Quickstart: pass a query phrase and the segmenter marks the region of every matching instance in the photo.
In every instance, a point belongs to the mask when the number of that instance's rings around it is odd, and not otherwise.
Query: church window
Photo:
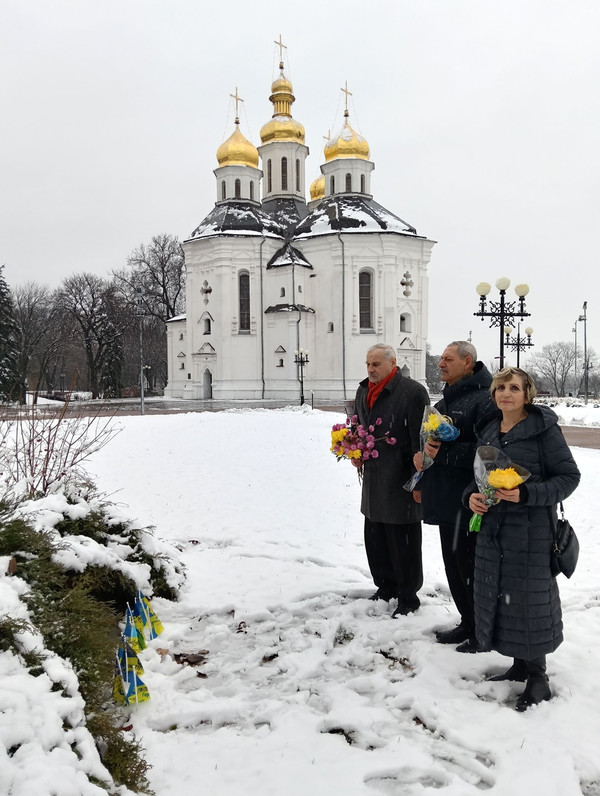
[[[242,271],[239,275],[239,331],[244,332],[250,331],[250,279],[248,271]]]
[[[241,183],[240,179],[236,179],[235,182],[235,188],[234,190],[235,198],[241,198]]]
[[[411,332],[411,315],[407,313],[400,314],[400,332]]]
[[[335,177],[333,176],[331,176],[330,181],[330,193],[333,194],[335,193]]]
[[[329,322],[328,325],[328,330],[327,328],[328,333],[333,333],[334,331],[334,324],[333,322]]]
[[[281,357],[278,361],[278,365],[276,367],[280,368],[284,367],[284,362],[282,358]]]
[[[185,334],[181,333],[179,335],[179,339],[181,342],[184,338],[184,335]]]
[[[361,173],[360,178],[360,189],[361,193],[365,193],[366,191],[366,186],[365,175]]]
[[[352,190],[352,177],[350,173],[345,174],[345,188],[346,192],[351,192]]]
[[[221,183],[221,199],[224,201],[226,198],[226,184],[224,180]]]
[[[210,318],[205,318],[204,321],[204,334],[206,335],[210,335],[211,333],[211,322]]]
[[[296,158],[296,191],[300,191],[300,160]]]
[[[272,161],[269,159],[267,162],[267,191],[270,193],[272,190]]]
[[[288,183],[287,162],[287,158],[282,156],[281,161],[281,188],[284,192],[288,190]]]
[[[283,287],[281,287],[280,292],[280,297],[285,297],[285,288]]]
[[[403,377],[408,378],[410,378],[410,368],[405,364],[401,369],[401,373]]]
[[[250,200],[254,200],[254,181],[251,181],[250,184]]]
[[[373,330],[373,276],[371,271],[364,270],[359,273],[359,325],[361,330]]]
[[[302,287],[302,285],[298,285],[298,288],[297,289],[298,293],[302,293],[303,292]]]
[[[181,362],[180,364],[180,368],[178,369],[182,370],[185,370],[185,362]]]

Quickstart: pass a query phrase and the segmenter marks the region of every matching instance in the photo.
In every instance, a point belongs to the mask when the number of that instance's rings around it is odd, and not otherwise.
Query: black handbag
[[[560,505],[560,510],[561,516],[557,519],[551,553],[551,572],[554,577],[562,573],[569,579],[575,570],[579,555],[579,542],[575,532],[569,522],[564,515],[564,508],[561,500]]]

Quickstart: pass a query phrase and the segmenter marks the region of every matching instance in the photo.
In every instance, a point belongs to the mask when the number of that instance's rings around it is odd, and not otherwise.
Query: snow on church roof
[[[312,269],[314,268],[306,259],[300,251],[287,242],[283,247],[276,252],[267,264],[267,269],[282,267],[292,265],[296,265]]]
[[[297,226],[294,233],[294,238],[299,239],[339,232],[350,233],[360,233],[387,232],[406,235],[416,236],[417,232],[415,228],[377,203],[376,201],[357,196],[335,195],[322,200],[316,208],[302,221]]]
[[[283,237],[284,231],[280,224],[256,205],[241,201],[235,202],[230,202],[216,205],[206,217],[192,233],[189,239],[194,239],[214,236],[224,234],[263,235],[269,237]]]

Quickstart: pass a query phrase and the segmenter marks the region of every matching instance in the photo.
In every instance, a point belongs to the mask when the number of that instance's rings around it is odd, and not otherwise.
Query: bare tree
[[[123,359],[123,349],[122,336],[131,319],[113,284],[93,274],[83,273],[67,278],[63,283],[57,294],[59,302],[72,321],[73,330],[81,342],[85,352],[90,387],[93,398],[98,398],[100,394],[109,395],[119,394]]]
[[[157,318],[164,322],[177,315],[183,311],[185,299],[185,265],[183,251],[176,236],[162,234],[153,237],[149,245],[142,244],[132,252],[127,261],[128,268],[114,273],[116,283],[129,304],[135,307],[135,290],[141,287],[141,296],[146,314]]]
[[[543,379],[552,391],[558,396],[565,396],[570,373],[573,368],[575,355],[574,344],[569,342],[555,342],[544,346],[540,352],[533,355],[529,358],[529,364]]]

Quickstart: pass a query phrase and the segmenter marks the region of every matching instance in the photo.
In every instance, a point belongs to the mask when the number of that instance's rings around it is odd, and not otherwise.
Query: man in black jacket
[[[443,414],[449,416],[460,431],[459,437],[453,442],[427,442],[424,452],[435,461],[424,473],[420,483],[424,522],[439,525],[442,552],[449,588],[461,618],[460,623],[454,628],[436,633],[437,642],[459,644],[457,650],[461,652],[476,652],[473,597],[474,561],[476,534],[468,531],[470,512],[462,506],[462,494],[473,478],[473,464],[476,447],[475,425],[493,406],[489,388],[492,378],[484,364],[478,360],[475,347],[467,341],[455,341],[446,346],[439,363],[441,379],[445,384],[442,399],[434,405]],[[414,456],[415,467],[421,471],[423,458],[420,452]]]
[[[355,397],[355,412],[361,425],[368,429],[371,425],[378,440],[373,455],[362,464],[363,472],[361,511],[365,517],[364,528],[366,552],[372,576],[377,589],[372,599],[399,599],[393,616],[405,615],[416,610],[421,603],[417,595],[423,581],[421,545],[421,508],[415,501],[412,494],[402,488],[413,472],[412,456],[420,447],[420,429],[424,407],[430,403],[427,391],[420,383],[402,375],[397,368],[394,349],[390,345],[378,344],[368,350],[366,360],[368,378],[360,383]],[[387,434],[396,441],[389,445],[383,437]]]

